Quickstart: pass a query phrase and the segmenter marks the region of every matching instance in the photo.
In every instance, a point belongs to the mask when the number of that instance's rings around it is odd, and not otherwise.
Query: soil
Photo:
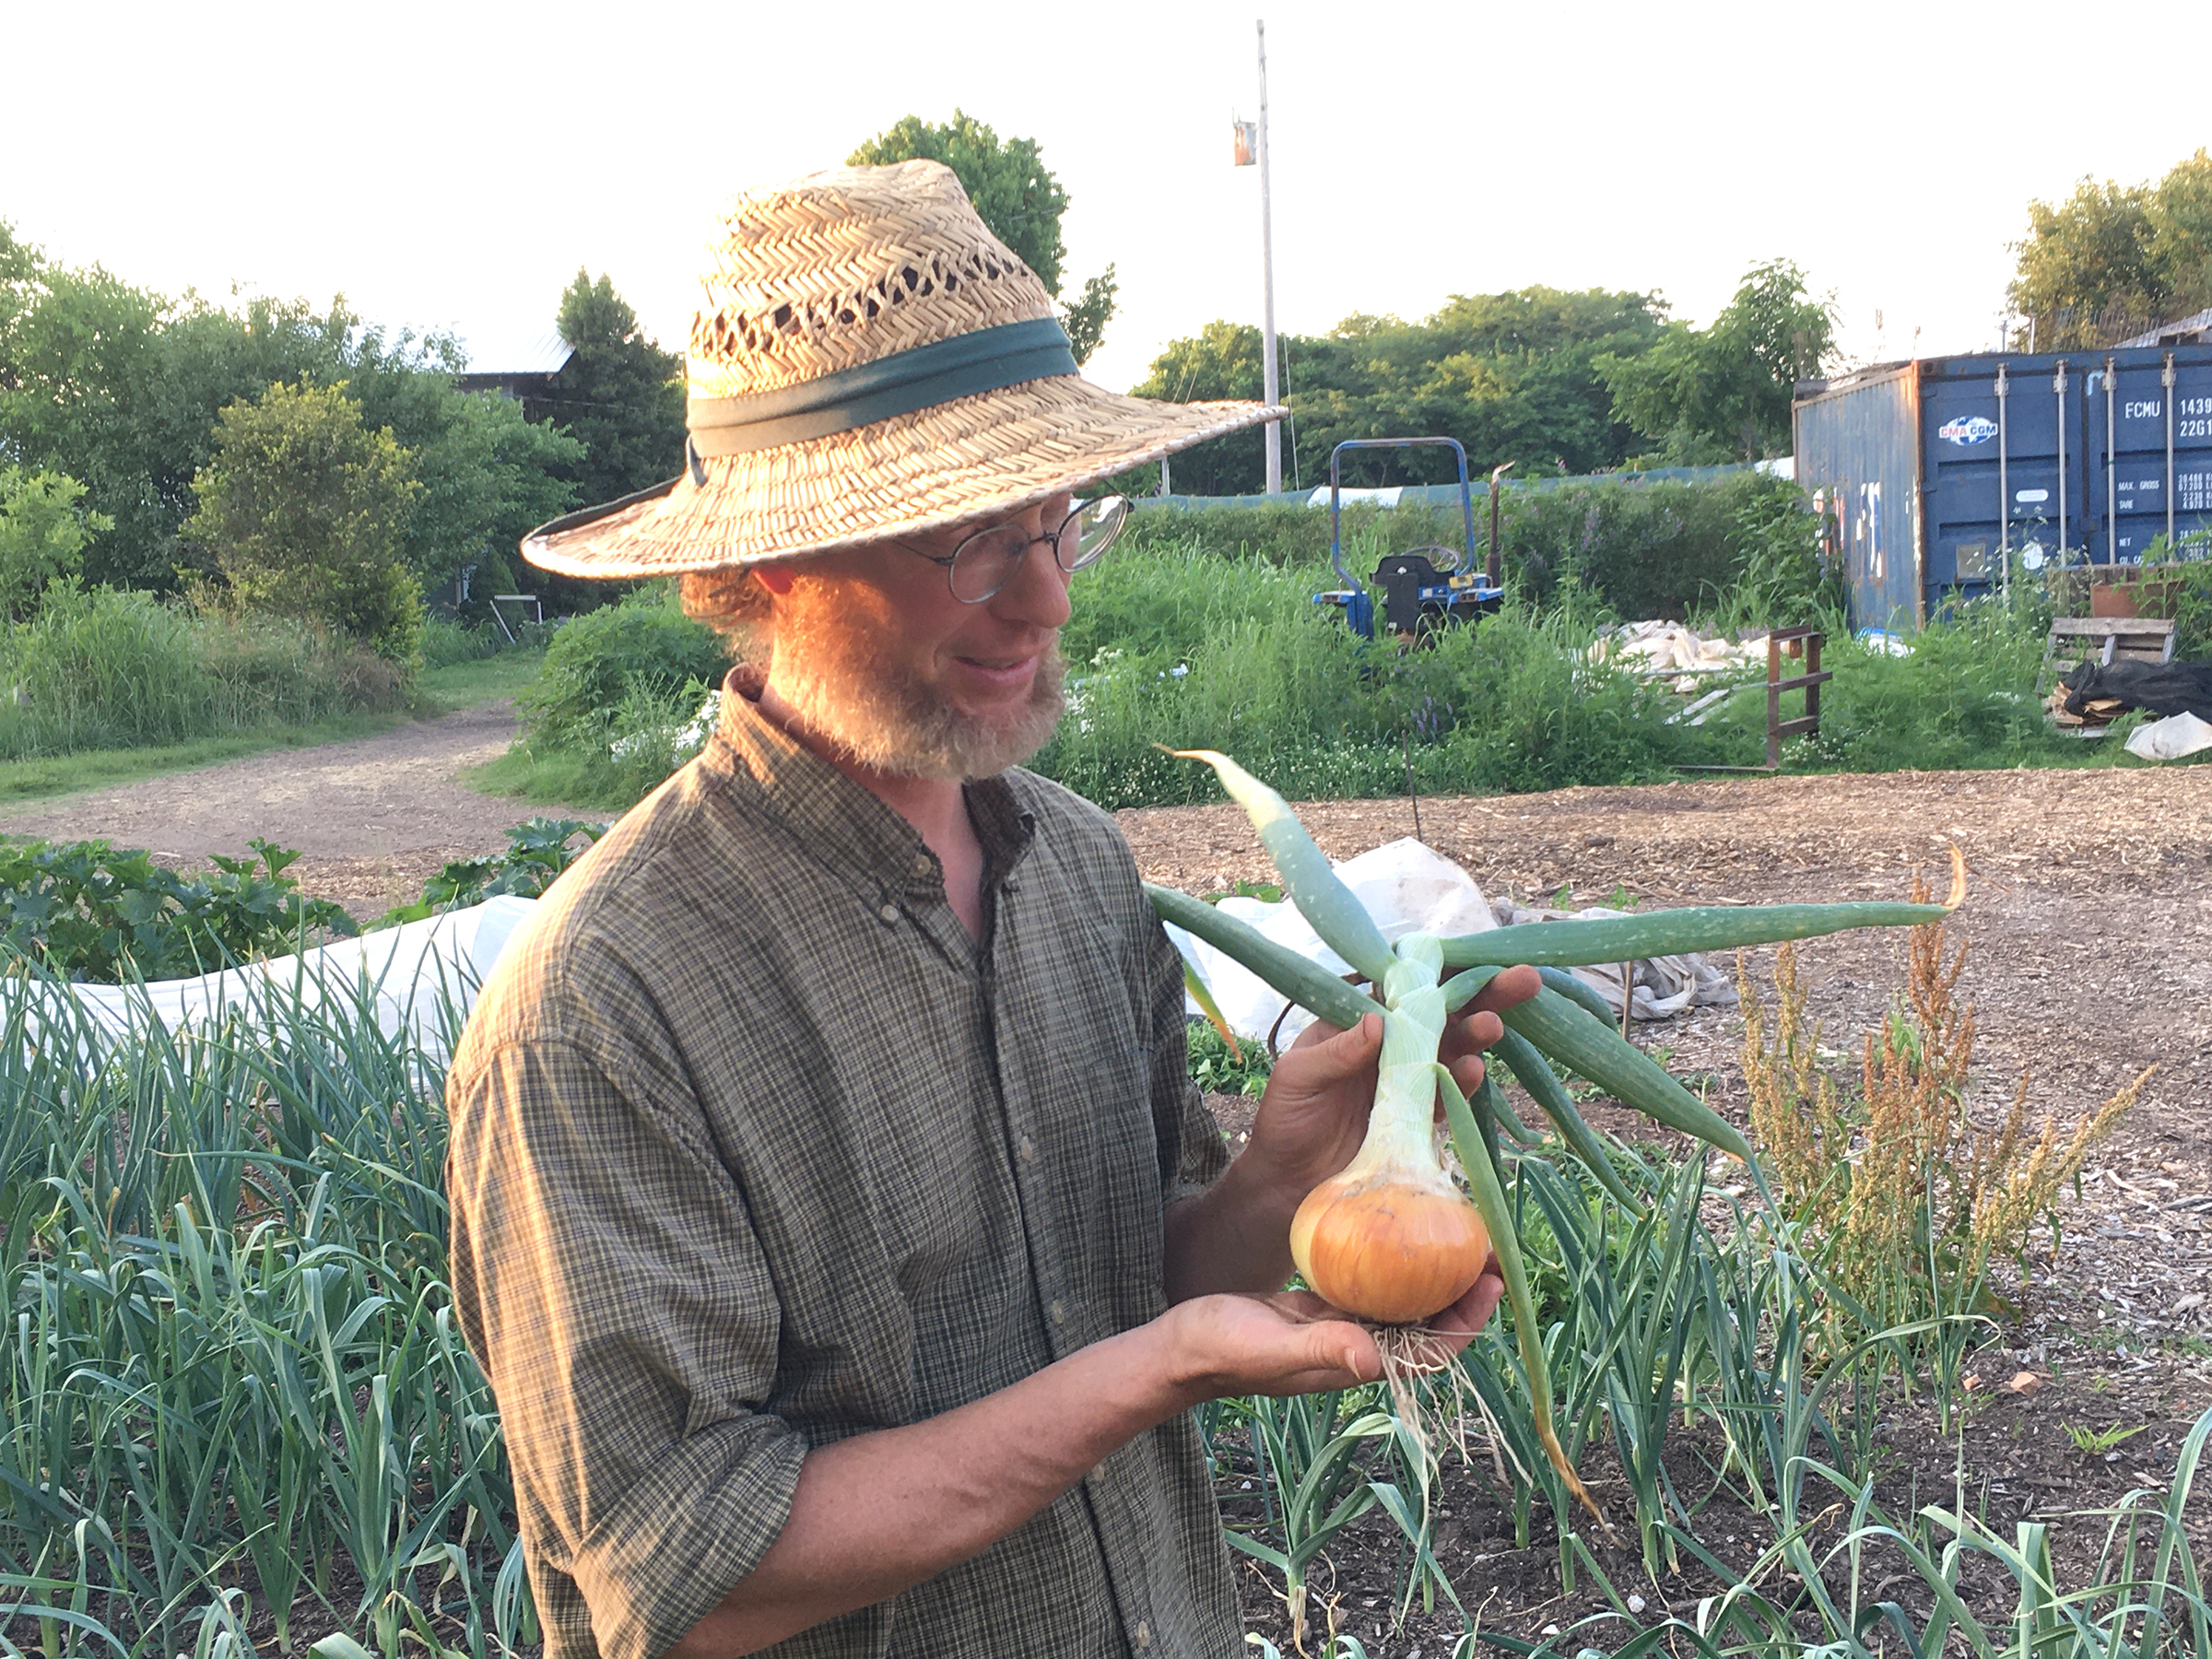
[[[2090,1509],[2170,1476],[2182,1434],[2212,1402],[2212,768],[1753,778],[1417,803],[1421,839],[1464,865],[1488,896],[1653,906],[1903,896],[1915,870],[1943,885],[1954,843],[1969,862],[1969,899],[1951,928],[1972,944],[1961,991],[1978,1008],[1976,1092],[2004,1093],[2027,1071],[2035,1106],[2068,1123],[2148,1067],[2157,1067],[2134,1111],[2097,1154],[2022,1315],[1977,1352],[1964,1424],[1944,1433],[1924,1395],[1886,1411],[1883,1501],[1895,1512],[1963,1493],[2006,1538],[2010,1522]],[[535,810],[473,793],[460,772],[503,751],[514,724],[503,703],[321,749],[275,753],[0,816],[0,834],[110,839],[186,863],[263,836],[303,853],[294,869],[307,888],[368,916],[407,898],[446,860],[499,850],[508,827]],[[1604,1606],[1590,1573],[1561,1597],[1556,1545],[1541,1523],[1525,1548],[1480,1475],[1453,1464],[1439,1488],[1440,1559],[1485,1629],[1534,1640]],[[1315,1633],[1333,1617],[1379,1658],[1448,1653],[1456,1615],[1392,1618],[1398,1549],[1390,1523],[1373,1515],[1339,1536],[1315,1577]],[[1228,806],[1125,811],[1119,818],[1147,878],[1202,893],[1272,874],[1242,815]],[[1813,1013],[1840,1050],[1883,1018],[1905,976],[1901,935],[1862,932],[1801,945]],[[1677,1072],[1710,1073],[1713,1103],[1742,1120],[1741,1017],[1710,1007],[1636,1030]],[[1416,830],[1415,802],[1322,803],[1300,811],[1324,848],[1341,858]],[[1710,1568],[1647,1577],[1632,1553],[1599,1552],[1609,1577],[1651,1618],[1720,1586]],[[1277,1577],[1239,1558],[1248,1626],[1290,1651]],[[1749,1559],[1756,1529],[1717,1497],[1697,1529],[1732,1571]],[[2102,1524],[2089,1518],[2055,1528],[2062,1584],[2087,1583]],[[1674,1445],[1684,1491],[1707,1491],[1711,1449],[1690,1433]],[[2079,1452],[2061,1425],[2142,1427],[2106,1455]],[[1623,1488],[1601,1449],[1583,1467],[1601,1499]],[[1250,1504],[1232,1456],[1222,1476],[1230,1513]],[[1244,1101],[1215,1098],[1232,1139],[1249,1124]],[[1600,1125],[1650,1138],[1645,1121],[1607,1114],[1592,1108]],[[1769,988],[1771,952],[1747,953],[1753,982]]]

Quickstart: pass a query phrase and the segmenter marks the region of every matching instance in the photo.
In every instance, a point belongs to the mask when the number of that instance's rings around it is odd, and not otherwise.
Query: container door
[[[2212,347],[2202,346],[2175,352],[2176,383],[2172,391],[2176,439],[2173,485],[2175,542],[2196,558],[2212,558]]]
[[[2082,532],[2081,372],[2069,361],[2062,379],[2058,359],[2049,356],[1999,356],[1993,354],[1930,362],[1923,382],[1923,434],[1927,528],[1926,601],[1931,617],[1957,599],[1985,595],[2003,585],[2007,559],[2014,574],[2036,571],[2055,561],[2062,547],[2080,546]]]
[[[2101,362],[2090,381],[2088,414],[2094,453],[2089,488],[2098,517],[2089,551],[2092,563],[2133,564],[2161,555],[2160,543],[2170,533],[2184,551],[2212,519],[2212,347],[2194,346],[2113,353],[2109,379]]]
[[[2098,363],[2085,377],[2086,415],[2089,436],[2088,553],[2091,565],[2138,564],[2153,541],[2165,530],[2167,393],[2163,383],[2163,358],[2133,352],[2114,355]]]

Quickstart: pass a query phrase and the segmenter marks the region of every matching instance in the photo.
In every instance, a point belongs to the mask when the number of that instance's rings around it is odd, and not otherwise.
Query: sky
[[[1088,371],[1115,390],[1139,382],[1160,347],[1218,317],[1260,321],[1258,170],[1231,166],[1230,118],[1258,114],[1254,10],[1194,1],[1112,6],[719,5],[391,4],[373,8],[0,0],[0,48],[12,59],[0,152],[0,218],[61,264],[95,264],[157,291],[345,298],[369,322],[454,330],[489,354],[544,331],[577,268],[607,274],[664,346],[681,348],[716,207],[733,193],[830,165],[907,112],[944,121],[959,107],[1006,135],[1033,137],[1068,193],[1065,291],[1112,262],[1123,303]],[[1277,324],[1319,334],[1354,312],[1422,317],[1455,295],[1541,285],[1659,292],[1681,320],[1709,323],[1755,261],[1789,257],[1838,308],[1842,354],[1860,361],[1992,346],[2028,201],[2064,196],[2084,174],[2140,182],[2212,141],[2212,116],[2157,67],[2201,29],[2201,5],[2138,0],[2119,40],[2077,6],[1948,6],[1864,0],[1846,6],[1271,4],[1265,9]]]

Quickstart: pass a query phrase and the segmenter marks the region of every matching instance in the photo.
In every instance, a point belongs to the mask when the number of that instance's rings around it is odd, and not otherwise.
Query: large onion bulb
[[[1489,1254],[1489,1236],[1478,1212],[1439,1170],[1392,1165],[1363,1171],[1354,1166],[1317,1186],[1302,1202],[1290,1225],[1291,1253],[1307,1283],[1330,1304],[1381,1324],[1418,1322],[1450,1306],[1474,1286]]]
[[[1332,1305],[1380,1324],[1404,1324],[1422,1320],[1452,1305],[1476,1283],[1490,1253],[1488,1232],[1477,1208],[1445,1174],[1439,1153],[1434,1119],[1437,1088],[1433,1065],[1442,1021],[1441,996],[1430,988],[1408,994],[1406,1006],[1387,1015],[1376,1093],[1362,1146],[1346,1168],[1308,1193],[1293,1218],[1288,1243],[1305,1282]]]

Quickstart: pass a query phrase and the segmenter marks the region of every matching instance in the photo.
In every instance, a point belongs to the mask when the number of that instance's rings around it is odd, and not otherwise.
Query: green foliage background
[[[1831,320],[1827,304],[1806,297],[1804,274],[1783,261],[1757,265],[1709,330],[1669,322],[1655,294],[1535,288],[1491,295],[1458,296],[1420,322],[1364,315],[1349,316],[1324,336],[1278,335],[1285,400],[1293,410],[1288,467],[1298,487],[1325,483],[1330,451],[1347,439],[1445,435],[1461,441],[1477,475],[1511,462],[1520,478],[1585,475],[1630,465],[1677,465],[1759,459],[1788,452],[1790,403],[1794,378],[1814,372],[1830,351]],[[1176,401],[1260,397],[1264,380],[1259,329],[1218,320],[1163,350],[1134,394]],[[1177,494],[1237,494],[1261,488],[1263,439],[1257,430],[1216,441],[1172,459],[1170,480]],[[1456,464],[1445,451],[1355,453],[1344,457],[1342,477],[1352,485],[1454,482]]]
[[[512,549],[523,532],[576,502],[576,481],[562,472],[582,462],[584,446],[554,427],[531,422],[515,401],[494,394],[460,394],[453,382],[462,359],[455,341],[366,329],[339,299],[324,308],[257,297],[225,309],[191,293],[176,299],[132,285],[97,266],[76,268],[51,263],[0,224],[0,447],[24,470],[62,472],[85,485],[84,508],[108,521],[83,550],[86,581],[172,592],[194,557],[179,534],[195,505],[191,481],[215,454],[218,411],[235,402],[257,400],[270,384],[344,385],[370,430],[386,427],[414,454],[421,495],[402,543],[405,560],[427,590],[493,548]],[[665,452],[662,477],[675,465]]]

